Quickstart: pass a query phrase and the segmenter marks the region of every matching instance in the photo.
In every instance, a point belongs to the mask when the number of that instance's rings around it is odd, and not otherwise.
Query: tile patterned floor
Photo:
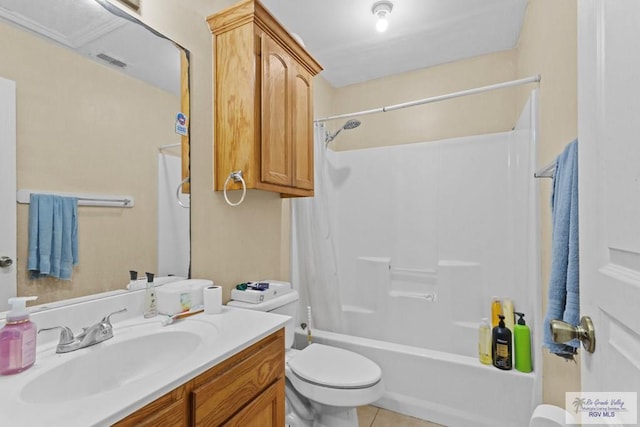
[[[356,408],[358,411],[359,427],[446,427],[437,424],[412,417],[400,414],[370,405]]]

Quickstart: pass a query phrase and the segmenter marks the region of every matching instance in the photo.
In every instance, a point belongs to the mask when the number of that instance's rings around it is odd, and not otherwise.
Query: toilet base
[[[335,407],[317,404],[318,403],[312,403],[312,405],[316,411],[316,417],[314,421],[313,427],[358,427],[358,417],[356,408],[352,407]]]
[[[311,402],[307,399],[299,395],[290,385],[287,380],[286,401],[286,427],[359,427],[357,412],[356,407],[338,407],[325,405],[315,402]]]

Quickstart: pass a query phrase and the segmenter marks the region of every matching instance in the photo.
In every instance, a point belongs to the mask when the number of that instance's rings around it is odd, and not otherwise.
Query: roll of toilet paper
[[[204,295],[204,312],[207,314],[216,314],[221,313],[222,309],[222,288],[219,286],[209,286],[203,289]]]

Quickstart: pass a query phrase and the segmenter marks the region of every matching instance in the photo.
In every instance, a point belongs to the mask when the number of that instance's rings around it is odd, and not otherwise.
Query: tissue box
[[[275,297],[292,291],[291,283],[284,282],[264,280],[259,282],[265,282],[269,283],[269,288],[263,291],[249,289],[243,290],[233,289],[231,292],[231,299],[233,300],[256,304],[269,300]]]
[[[166,284],[156,288],[158,312],[169,316],[189,310],[194,307],[203,306],[204,301],[203,296],[203,292],[204,288],[213,285],[213,281],[201,279],[187,279]]]

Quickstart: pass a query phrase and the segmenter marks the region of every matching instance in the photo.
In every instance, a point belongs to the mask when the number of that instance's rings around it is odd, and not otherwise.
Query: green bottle
[[[519,318],[516,325],[514,325],[515,369],[521,372],[527,373],[532,371],[531,346],[531,335],[529,327],[525,324],[524,313],[514,312]]]

